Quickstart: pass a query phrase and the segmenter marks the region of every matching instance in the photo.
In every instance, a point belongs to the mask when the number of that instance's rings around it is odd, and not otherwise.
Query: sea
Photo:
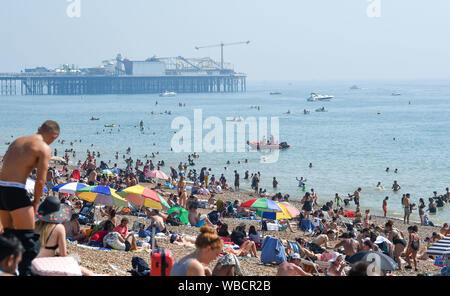
[[[71,159],[72,164],[85,160],[87,150],[101,152],[100,160],[126,167],[124,156],[127,148],[131,148],[130,158],[145,160],[145,156],[158,152],[153,163],[163,160],[166,164],[161,170],[170,175],[169,166],[178,167],[179,162],[186,162],[189,154],[196,152],[200,155],[193,167],[199,172],[202,167],[209,167],[217,179],[223,173],[230,185],[234,184],[234,169],[240,174],[240,186],[242,190],[250,190],[250,182],[243,180],[246,169],[250,174],[259,172],[261,176],[260,188],[289,195],[292,200],[299,200],[304,194],[295,178],[307,178],[306,186],[308,191],[312,188],[318,193],[320,203],[333,200],[336,193],[344,198],[361,186],[361,210],[370,209],[372,214],[382,215],[382,200],[388,195],[388,216],[403,218],[401,196],[410,192],[412,202],[418,204],[419,198],[424,198],[427,204],[434,190],[443,195],[450,184],[450,84],[446,81],[379,81],[247,81],[247,91],[243,93],[226,93],[178,94],[174,97],[161,97],[156,94],[133,95],[53,96],[0,96],[0,156],[5,153],[10,142],[18,137],[35,133],[42,122],[48,119],[56,120],[61,126],[60,142],[56,141],[51,145],[52,150],[57,149],[58,155],[63,157],[65,149],[74,149],[77,157]],[[236,130],[226,131],[227,118],[256,119],[260,130],[267,121],[267,135],[271,134],[272,122],[281,142],[287,142],[291,147],[279,152],[276,161],[267,161],[270,155],[264,152],[245,149],[226,149],[226,144],[231,142],[230,135],[238,136]],[[450,222],[450,204],[428,216],[435,223]],[[331,101],[307,102],[311,92],[335,96]],[[175,144],[180,144],[180,138],[189,142],[189,150],[170,149]],[[205,152],[199,141],[214,143],[217,149]],[[391,188],[395,179],[402,188],[394,193]],[[279,181],[277,190],[272,189],[273,176]],[[411,221],[419,221],[417,210],[411,216]],[[245,141],[250,139],[250,128],[245,131]],[[384,191],[376,188],[378,181],[384,186]],[[328,112],[314,112],[323,106]],[[224,135],[211,140],[212,130],[215,135]],[[199,111],[201,115],[201,124],[197,125]],[[347,209],[354,210],[355,206],[352,202]],[[139,126],[142,119],[144,126],[142,131]],[[351,85],[357,85],[359,89],[351,89]],[[119,151],[119,160],[113,156]],[[223,131],[214,130],[221,125]],[[114,123],[116,127],[104,127]],[[280,95],[270,95],[278,91]],[[91,117],[100,118],[96,122]],[[401,95],[394,96],[393,91]],[[311,113],[304,114],[305,109]]]

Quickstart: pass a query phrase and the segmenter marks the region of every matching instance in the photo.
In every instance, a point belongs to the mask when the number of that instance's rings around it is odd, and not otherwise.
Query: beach
[[[68,244],[69,254],[80,259],[81,265],[98,273],[115,275],[120,276],[129,276],[132,275],[126,271],[132,270],[131,261],[133,256],[138,256],[142,258],[149,264],[151,263],[150,256],[147,251],[131,252],[90,250],[73,244]],[[245,257],[240,258],[240,262],[244,275],[249,276],[275,276],[277,272],[279,265],[275,264],[263,265],[259,259],[262,251],[257,251],[259,258]],[[439,273],[441,268],[434,266],[434,260],[419,260],[418,266],[419,272],[412,270],[393,271],[393,275],[398,276],[413,276],[424,273]],[[170,249],[173,253],[175,261],[187,255],[195,250],[195,248],[188,248],[169,243],[169,237],[164,238],[157,238],[158,247]],[[303,237],[307,239],[311,239],[308,234],[304,235],[300,229],[293,233],[288,230],[283,231],[265,231],[264,234],[283,239],[294,241],[296,238]],[[439,232],[440,227],[422,226],[416,223],[410,223],[410,225],[404,225],[402,221],[396,221],[396,227],[403,232],[407,234],[407,227],[411,225],[419,225],[419,230],[418,234],[423,238],[430,236],[432,232]],[[250,225],[254,225],[258,230],[261,224],[259,220],[251,221],[232,218],[223,218],[223,222],[228,224],[229,229],[233,229],[243,222],[248,230]],[[195,236],[199,235],[199,228],[184,225],[178,226],[173,226],[167,225],[168,230],[173,233],[180,234],[187,234]],[[233,201],[237,199],[244,201],[255,198],[247,193],[231,192],[227,192],[216,197],[226,201]],[[150,225],[150,220],[140,217],[135,217],[127,215],[131,226],[136,220],[148,226]],[[372,217],[372,222],[377,225],[384,225],[390,217]],[[198,213],[207,214],[212,210],[198,209]],[[214,260],[210,264],[209,266],[212,270],[218,261]],[[330,245],[335,245],[338,241],[331,241]],[[118,220],[124,216],[119,215]],[[116,268],[109,266],[113,264]]]

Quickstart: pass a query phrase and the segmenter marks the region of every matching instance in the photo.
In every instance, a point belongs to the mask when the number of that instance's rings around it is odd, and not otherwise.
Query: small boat
[[[176,93],[174,92],[165,91],[165,92],[159,94],[160,97],[172,97],[176,96]]]
[[[118,125],[112,124],[106,124],[103,126],[108,127],[115,127]]]
[[[328,112],[328,110],[327,110],[323,107],[319,108],[318,108],[314,111],[317,112]]]
[[[394,92],[393,91],[392,96],[399,96],[402,94],[398,92]]]
[[[227,119],[227,121],[234,122],[240,122],[244,120],[240,117],[237,118],[229,119]]]
[[[349,88],[352,90],[356,90],[361,89],[356,85],[354,85]]]
[[[270,92],[270,95],[280,95],[283,93],[279,92]]]
[[[91,117],[90,120],[100,120],[100,118]]]
[[[330,100],[334,98],[334,96],[328,95],[322,95],[314,93],[311,93],[310,97],[306,100],[311,102],[318,101],[325,101]]]
[[[260,141],[262,142],[248,141],[247,140],[247,144],[252,148],[258,150],[278,149],[286,149],[290,147],[290,145],[286,142],[282,142],[278,144],[274,143],[266,142]]]

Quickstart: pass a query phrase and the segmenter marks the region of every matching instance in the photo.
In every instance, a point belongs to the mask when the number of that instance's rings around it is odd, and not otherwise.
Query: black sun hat
[[[44,201],[40,203],[37,212],[35,216],[36,220],[52,223],[56,224],[65,222],[70,221],[71,213],[71,209],[68,205],[62,204],[59,199],[55,196],[47,196]]]

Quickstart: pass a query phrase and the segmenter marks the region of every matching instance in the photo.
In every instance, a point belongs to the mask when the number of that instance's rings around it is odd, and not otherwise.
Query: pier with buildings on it
[[[51,70],[44,67],[39,67],[31,69],[26,69],[20,73],[0,73],[0,95],[4,96],[25,95],[94,95],[117,94],[148,94],[168,92],[185,93],[215,93],[246,92],[246,75],[242,73],[237,73],[230,64],[223,65],[209,58],[192,59],[180,57],[158,58],[154,57],[141,61],[131,61],[118,55],[115,59],[103,61],[101,66],[79,69],[74,65],[64,65],[57,69]]]

